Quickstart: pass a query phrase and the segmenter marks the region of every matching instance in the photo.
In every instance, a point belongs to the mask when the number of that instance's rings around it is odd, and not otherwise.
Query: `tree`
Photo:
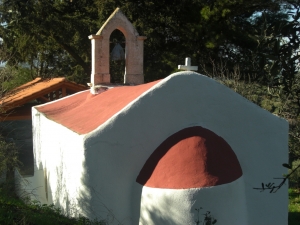
[[[14,181],[15,168],[19,166],[18,153],[18,151],[14,143],[10,143],[5,140],[0,133],[0,173],[1,175],[5,174],[5,178],[8,192],[13,195],[15,194],[15,179]]]
[[[0,174],[1,178],[5,177],[5,182],[7,190],[8,190],[8,194],[14,195],[15,193],[15,189],[14,176],[15,168],[19,166],[20,164],[19,160],[18,159],[18,152],[17,148],[15,144],[9,140],[5,139],[2,133],[4,131],[0,130]],[[11,74],[7,72],[7,68],[1,68],[0,71],[0,78],[1,82],[0,89],[0,97],[2,97],[7,90],[6,89],[3,85],[3,81],[5,82],[6,80],[10,78]],[[0,106],[0,113],[2,112],[1,105]]]
[[[116,7],[120,7],[124,13],[134,24],[140,34],[148,37],[145,43],[145,80],[149,81],[161,78],[176,70],[178,64],[182,64],[186,56],[190,56],[195,64],[202,62],[209,66],[208,58],[226,60],[228,66],[232,70],[237,63],[243,69],[242,73],[250,73],[264,81],[269,81],[270,75],[282,70],[278,69],[278,65],[288,67],[282,62],[277,64],[274,59],[279,53],[274,54],[275,46],[281,45],[281,58],[286,58],[294,52],[296,46],[291,44],[287,49],[294,49],[285,53],[281,44],[285,37],[298,29],[296,16],[293,24],[283,12],[283,6],[290,7],[298,7],[299,2],[291,0],[287,1],[271,0],[262,1],[258,0],[188,0],[184,1],[176,0],[170,2],[162,1],[108,0],[78,1],[56,0],[49,1],[43,0],[29,0],[25,1],[7,0],[1,4],[0,11],[2,26],[0,30],[0,35],[3,39],[2,47],[8,52],[14,54],[14,58],[9,61],[26,62],[36,71],[35,75],[44,76],[63,75],[84,83],[90,75],[90,42],[86,37],[96,32]],[[288,84],[293,77],[288,70],[284,69],[283,78],[288,77],[282,81]],[[265,70],[269,64],[274,65],[271,70]]]
[[[101,19],[107,18],[116,7],[120,7],[124,13],[134,24],[140,34],[147,36],[145,43],[145,67],[146,79],[151,80],[161,78],[176,70],[178,64],[182,64],[186,56],[191,56],[194,63],[199,63],[200,59],[205,59],[209,56],[217,59],[220,52],[225,49],[229,52],[232,47],[245,49],[250,46],[254,48],[256,45],[255,39],[251,38],[249,32],[254,29],[252,25],[248,20],[254,14],[260,11],[267,10],[271,10],[275,11],[280,9],[278,2],[271,1],[233,1],[229,0],[225,1],[210,1],[192,0],[182,1],[176,0],[171,2],[159,1],[131,1],[125,0],[109,1],[97,0],[99,6]]]
[[[11,1],[3,1],[0,7],[0,21],[2,24],[0,31],[0,35],[3,40],[2,48],[6,50],[7,55],[13,54],[15,57],[7,59],[6,54],[1,55],[2,60],[7,60],[9,65],[18,62],[25,62],[33,69],[35,69],[35,76],[42,76],[46,77],[57,76],[69,76],[80,81],[86,80],[88,74],[90,76],[90,42],[87,36],[96,31],[98,19],[98,11],[93,1],[51,1],[41,0],[37,1],[33,0],[21,1],[13,0]]]

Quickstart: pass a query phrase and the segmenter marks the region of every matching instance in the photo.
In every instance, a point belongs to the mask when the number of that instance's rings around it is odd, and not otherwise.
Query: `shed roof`
[[[0,117],[9,120],[31,118],[31,107],[35,104],[31,104],[29,108],[27,104],[33,101],[33,100],[38,99],[42,102],[48,102],[64,97],[68,94],[74,93],[88,89],[83,85],[77,84],[73,82],[67,81],[66,78],[61,77],[59,78],[46,79],[38,78],[34,79],[34,80],[20,86],[5,94],[5,96],[0,99],[0,107],[4,112]]]

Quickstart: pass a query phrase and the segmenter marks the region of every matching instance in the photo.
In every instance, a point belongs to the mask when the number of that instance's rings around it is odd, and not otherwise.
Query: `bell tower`
[[[111,15],[95,35],[90,35],[89,38],[91,40],[92,52],[92,60],[91,83],[89,84],[91,87],[91,92],[94,94],[92,90],[97,85],[105,84],[109,84],[110,82],[109,59],[110,55],[109,48],[109,41],[111,33],[116,29],[120,30],[124,35],[126,40],[125,41],[126,48],[125,49],[125,66],[124,83],[127,84],[135,85],[144,83],[143,64],[143,50],[144,40],[147,38],[144,36],[140,36],[136,30],[119,8],[117,8]]]

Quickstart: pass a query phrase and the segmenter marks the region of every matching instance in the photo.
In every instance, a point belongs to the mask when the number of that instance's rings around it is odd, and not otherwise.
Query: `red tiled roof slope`
[[[110,118],[143,93],[160,81],[153,82],[136,86],[129,86],[115,87],[97,95],[93,95],[88,91],[82,92],[56,102],[36,107],[38,111],[44,113],[46,117],[70,129],[79,134],[84,134],[94,130]]]

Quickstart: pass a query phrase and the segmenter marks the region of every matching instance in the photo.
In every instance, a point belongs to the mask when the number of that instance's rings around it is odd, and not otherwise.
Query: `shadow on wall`
[[[155,196],[148,194],[147,196],[143,195],[143,202],[147,201],[152,202],[156,202],[156,204],[142,204],[140,210],[141,217],[139,223],[135,223],[137,224],[146,225],[151,225],[160,224],[169,225],[180,224],[180,220],[181,222],[185,221],[185,218],[182,218],[181,207],[185,208],[184,207],[185,202],[182,202],[182,205],[178,207],[180,208],[174,207],[171,206],[175,204],[174,203],[173,200],[167,196],[160,196],[158,201],[157,196],[153,197]],[[191,221],[187,224],[197,224],[192,221]],[[189,214],[187,211],[185,214]],[[185,224],[187,223],[183,223],[181,224]],[[188,215],[183,215],[186,216]]]
[[[108,224],[129,225],[157,225],[161,224],[167,225],[184,224],[179,221],[186,221],[186,217],[182,218],[183,214],[181,211],[186,209],[186,207],[181,208],[173,207],[174,205],[173,199],[166,196],[159,196],[148,195],[147,198],[150,202],[154,202],[159,199],[159,206],[151,204],[142,204],[142,196],[143,186],[137,183],[133,185],[131,198],[132,197],[131,205],[122,206],[121,198],[119,209],[126,211],[129,209],[131,212],[131,218],[120,218],[115,215],[117,209],[108,206],[103,203],[103,197],[101,192],[96,191],[94,187],[91,187],[88,192],[80,192],[79,202],[78,202],[81,207],[85,209],[85,215],[89,218],[96,218],[101,220],[105,220]],[[191,223],[188,224],[196,224],[194,217],[196,217],[194,208],[190,208],[190,215],[189,215]],[[85,176],[82,180],[87,187],[90,182]],[[115,196],[111,196],[112,202]],[[145,203],[145,197],[143,195],[144,201]],[[184,201],[181,206],[185,204]]]
[[[106,221],[109,225],[115,224],[122,225],[126,225],[139,224],[139,216],[140,204],[142,189],[141,185],[136,184],[131,188],[132,195],[126,192],[127,188],[120,181],[119,183],[117,179],[113,179],[113,182],[108,182],[104,179],[101,179],[101,176],[91,176],[87,171],[95,170],[94,166],[87,161],[84,166],[85,175],[81,179],[83,189],[80,190],[78,200],[78,204],[81,208],[83,215],[90,219],[96,219],[102,221]],[[116,189],[122,190],[121,186],[123,185],[124,187],[122,192],[117,192],[115,188],[111,188],[103,187],[107,184],[111,186],[120,187]],[[131,215],[128,212],[132,213],[130,218],[121,215]],[[99,178],[99,182],[95,182],[95,178]],[[132,202],[126,205],[128,199]],[[126,199],[124,200],[124,195],[126,195]],[[126,202],[124,205],[124,201]]]
[[[166,224],[168,225],[197,224],[198,214],[197,209],[203,208],[199,216],[199,220],[203,222],[204,218],[203,214],[208,211],[210,211],[214,218],[217,219],[220,224],[225,225],[235,225],[248,224],[248,216],[247,203],[245,198],[244,179],[240,177],[239,179],[229,184],[216,186],[214,187],[186,189],[177,190],[173,189],[155,189],[147,187],[143,187],[140,214],[140,224],[151,225]]]
[[[54,177],[57,179],[56,182],[55,192],[53,193],[53,190],[52,190],[50,185],[47,185],[48,202],[53,203],[57,206],[61,207],[62,210],[65,215],[70,216],[78,216],[79,213],[76,204],[76,198],[74,194],[73,197],[71,192],[67,189],[68,185],[67,184],[66,177],[64,177],[68,174],[63,174],[62,171],[64,171],[64,166],[63,160],[61,160],[59,165],[55,168],[55,173]],[[48,172],[46,177],[45,178],[45,183],[50,182],[48,181],[52,178],[50,173]],[[54,195],[55,202],[53,202],[53,198],[52,194],[55,194]],[[63,157],[62,152],[60,158],[63,159]],[[50,183],[54,183],[53,181]]]

